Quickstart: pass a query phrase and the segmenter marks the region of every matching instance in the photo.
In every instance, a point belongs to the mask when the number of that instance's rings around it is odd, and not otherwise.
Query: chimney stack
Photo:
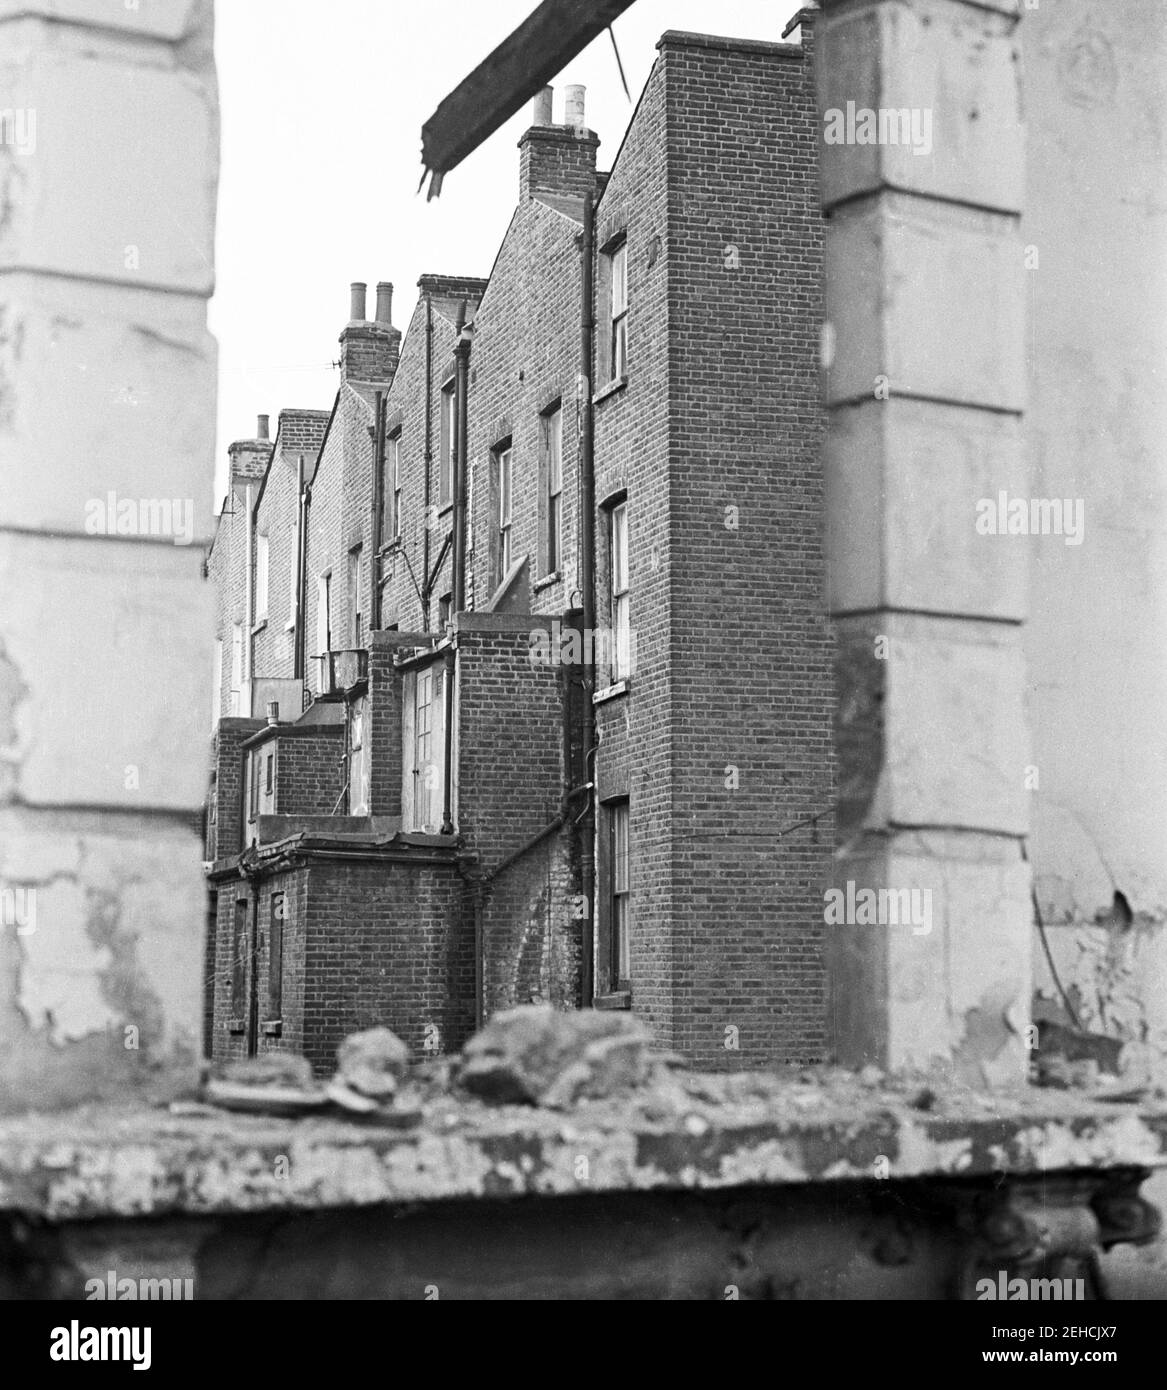
[[[257,420],[257,433],[256,437],[261,440],[269,440],[269,414],[259,414]]]
[[[534,97],[532,122],[533,126],[549,126],[553,124],[553,87],[549,85],[542,88]]]
[[[525,202],[538,193],[581,198],[595,189],[598,137],[586,127],[585,95],[586,87],[575,83],[565,88],[565,123],[557,126],[553,121],[553,88],[545,87],[534,98],[533,123],[520,140],[520,201]]]
[[[376,293],[377,295],[375,321],[386,326],[392,326],[392,309],[393,287],[392,283],[383,281],[378,283]]]
[[[586,129],[585,107],[586,87],[580,83],[566,86],[565,95],[565,117],[564,124],[571,129],[581,132]]]
[[[340,368],[342,381],[360,382],[368,385],[387,387],[395,374],[399,358],[401,333],[391,325],[392,299],[392,283],[384,281],[377,284],[376,320],[366,320],[367,284],[354,281],[350,288],[350,320],[340,335]]]

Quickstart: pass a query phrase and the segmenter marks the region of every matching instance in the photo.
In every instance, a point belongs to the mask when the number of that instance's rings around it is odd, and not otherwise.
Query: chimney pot
[[[279,703],[276,701],[267,702],[267,722],[270,727],[279,724]]]
[[[391,282],[379,282],[377,286],[376,315],[376,321],[387,326],[392,324],[392,308],[393,286]]]
[[[269,414],[259,414],[257,421],[257,438],[261,440],[269,440]]]
[[[362,282],[352,282],[350,289],[350,321],[364,322],[366,318],[366,304],[367,284]]]
[[[553,124],[553,86],[547,85],[540,90],[534,98],[532,123],[536,126],[547,126]]]
[[[586,87],[581,84],[573,84],[566,87],[565,96],[565,125],[578,130],[586,129],[586,118],[585,105]]]

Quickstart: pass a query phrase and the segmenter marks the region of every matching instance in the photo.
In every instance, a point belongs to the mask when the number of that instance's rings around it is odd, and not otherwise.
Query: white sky
[[[209,321],[219,343],[220,371],[216,500],[226,491],[226,447],[233,439],[253,436],[258,412],[275,418],[284,407],[328,408],[336,390],[337,338],[347,319],[350,281],[367,281],[371,314],[378,279],[395,283],[394,322],[404,332],[416,300],[416,282],[422,273],[487,276],[517,199],[518,139],[530,123],[530,104],[447,177],[441,197],[429,203],[420,192],[420,129],[443,97],[536,6],[534,0],[346,0],[218,0],[216,44],[222,111],[222,157],[217,236],[217,286]],[[562,121],[563,87],[571,81],[587,84],[587,123],[600,137],[599,168],[610,168],[665,29],[680,29],[776,40],[802,0],[639,0],[614,26],[633,102],[623,92],[610,39],[604,34],[555,79],[554,119]]]

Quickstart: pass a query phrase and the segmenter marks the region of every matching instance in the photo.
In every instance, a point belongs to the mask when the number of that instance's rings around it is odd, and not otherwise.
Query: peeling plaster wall
[[[203,549],[211,533],[215,347],[206,330],[205,301],[211,292],[219,119],[208,0],[157,0],[142,8],[31,0],[0,8],[0,68],[8,105],[38,118],[35,147],[0,146],[0,467],[0,1012],[0,1114],[90,1100],[167,1095],[193,1081],[199,1046],[204,899],[198,821],[205,791],[213,596],[202,576]],[[105,514],[110,493],[133,502],[133,518]]]
[[[997,544],[1028,545],[1031,620],[1025,632],[1035,787],[1031,793],[1035,887],[1059,973],[1083,1026],[1167,1051],[1167,745],[1167,479],[1162,456],[1167,420],[1163,375],[1167,354],[1167,149],[1167,10],[1140,0],[1066,1],[1025,11],[1022,29],[1028,129],[1028,188],[1022,237],[1034,267],[1028,271],[1030,408],[1027,420],[1032,496],[1084,500],[1084,540],[1068,546],[1061,537],[997,538]],[[1068,1017],[1035,936],[1037,1014]]]

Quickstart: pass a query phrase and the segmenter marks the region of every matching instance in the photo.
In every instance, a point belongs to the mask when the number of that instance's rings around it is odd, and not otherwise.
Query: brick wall
[[[458,1050],[473,1029],[474,933],[466,886],[451,864],[417,866],[406,863],[318,862],[310,870],[304,969],[311,984],[303,1011],[302,1050],[320,1072],[334,1066],[336,1048],[347,1032],[377,1026],[388,1026],[420,1057]]]
[[[597,403],[597,499],[627,489],[637,662],[629,693],[600,707],[599,795],[630,796],[634,901],[633,1002],[668,1043],[707,1065],[746,1065],[820,1055],[824,1042],[822,888],[832,836],[830,641],[822,609],[821,492],[817,455],[821,427],[816,377],[821,241],[815,173],[815,109],[809,57],[797,47],[669,35],[597,212],[600,250],[626,235],[629,285],[628,382]],[[598,352],[605,347],[605,270],[601,259]],[[780,836],[787,825],[823,813],[819,826]],[[601,594],[608,588],[607,557],[601,516]]]
[[[256,503],[256,533],[268,537],[269,599],[266,626],[254,635],[252,661],[254,676],[288,678],[294,675],[295,633],[290,625],[294,617],[292,591],[297,563],[297,516],[299,508],[297,485],[299,460],[303,456],[305,481],[311,477],[330,415],[327,410],[281,410],[271,463],[267,470]],[[284,717],[295,717],[300,711],[280,711]],[[266,616],[256,611],[257,624]]]

